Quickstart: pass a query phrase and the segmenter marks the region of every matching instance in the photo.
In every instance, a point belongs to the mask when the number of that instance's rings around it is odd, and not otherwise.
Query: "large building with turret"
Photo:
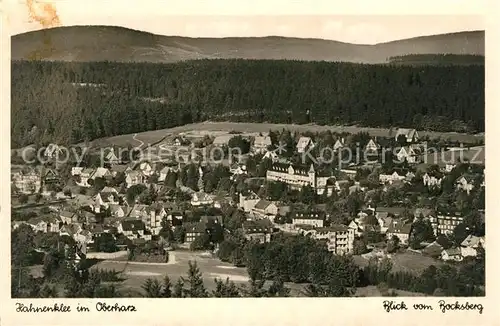
[[[303,186],[309,186],[316,190],[317,194],[322,194],[329,188],[334,188],[334,179],[331,175],[326,175],[315,170],[314,166],[311,164],[309,168],[297,165],[285,163],[274,163],[270,169],[266,172],[266,180],[285,183],[291,186],[292,188],[300,190]],[[331,179],[333,183],[329,183]]]

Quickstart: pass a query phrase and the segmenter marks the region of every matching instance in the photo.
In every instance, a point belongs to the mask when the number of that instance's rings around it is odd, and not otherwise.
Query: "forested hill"
[[[113,26],[72,26],[47,29],[16,35],[11,38],[13,60],[44,60],[84,61],[157,62],[173,62],[197,59],[282,59],[312,61],[333,61],[367,63],[385,63],[389,57],[411,54],[435,54],[484,55],[485,42],[484,31],[472,31],[419,37],[372,45],[360,45],[320,39],[307,39],[280,37],[187,38],[189,37],[165,36]]]
[[[367,65],[344,63],[250,60],[196,60],[171,64],[97,62],[93,63],[26,61],[12,63],[12,109],[11,113],[12,147],[16,148],[35,142],[79,142],[83,140],[171,127],[196,121],[206,120],[286,123],[353,124],[375,127],[404,126],[441,131],[456,131],[461,128],[471,131],[484,131],[484,66],[421,66]]]
[[[408,65],[485,65],[485,57],[480,55],[465,55],[443,54],[409,54],[411,55],[398,56],[389,58],[389,63],[393,64]]]

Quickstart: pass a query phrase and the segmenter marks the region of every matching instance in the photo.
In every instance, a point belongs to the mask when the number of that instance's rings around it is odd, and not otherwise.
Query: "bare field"
[[[204,122],[202,123],[190,124],[167,129],[149,131],[138,133],[134,140],[134,134],[130,134],[115,136],[107,138],[95,140],[91,144],[96,147],[103,147],[112,145],[123,146],[131,145],[136,146],[141,145],[137,139],[146,144],[156,143],[166,136],[173,134],[178,134],[183,133],[187,137],[202,137],[205,135],[218,136],[233,131],[250,134],[255,134],[268,132],[271,130],[278,130],[287,129],[297,132],[318,132],[330,130],[337,133],[345,132],[350,133],[367,132],[372,136],[385,137],[389,137],[389,129],[385,128],[369,128],[353,126],[321,126],[313,124],[302,125],[288,124],[254,123],[214,122]],[[420,136],[428,136],[431,138],[441,138],[466,143],[484,139],[483,135],[477,135],[454,133],[445,133],[420,131]]]

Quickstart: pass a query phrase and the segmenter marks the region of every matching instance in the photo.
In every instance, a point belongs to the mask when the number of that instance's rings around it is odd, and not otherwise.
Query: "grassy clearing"
[[[252,133],[267,132],[270,130],[278,130],[287,129],[297,132],[318,132],[330,130],[333,132],[345,132],[350,133],[367,132],[372,136],[385,137],[389,137],[389,129],[385,128],[369,128],[353,126],[321,126],[313,124],[302,125],[288,124],[253,123],[215,122],[204,122],[202,123],[190,124],[173,128],[142,132],[137,134],[136,138],[147,144],[157,142],[167,135],[185,132],[191,132],[190,136],[194,136],[193,131],[207,131],[202,134],[209,134],[215,136],[223,134],[232,131],[244,133]],[[131,145],[136,146],[140,144],[134,139],[134,134],[121,135],[105,138],[93,141],[92,145],[96,147],[103,147],[112,145],[123,146]],[[477,141],[475,140],[484,139],[484,136],[467,134],[453,133],[425,132],[426,131],[419,132],[421,136],[428,136],[431,138],[440,138],[467,143]]]

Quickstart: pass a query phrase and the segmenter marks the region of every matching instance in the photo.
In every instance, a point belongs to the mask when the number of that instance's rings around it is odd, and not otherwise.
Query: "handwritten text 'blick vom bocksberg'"
[[[466,311],[471,310],[478,311],[481,315],[483,312],[483,304],[469,303],[470,302],[461,303],[457,301],[451,303],[444,300],[439,300],[436,308],[443,313],[450,311]],[[385,300],[387,301],[383,301],[383,307],[386,312],[406,310],[409,310],[407,306],[404,301],[397,302],[392,300],[391,301]],[[413,310],[428,311],[435,310],[435,306],[424,304],[417,303],[410,306]]]
[[[16,312],[40,313],[41,312],[73,312],[72,307],[63,303],[50,305],[36,306],[31,303],[29,305],[17,302],[16,305]],[[137,310],[135,306],[131,305],[120,305],[116,303],[113,305],[103,302],[97,302],[95,306],[95,310],[101,312],[136,312]],[[75,307],[77,312],[90,312],[90,308],[79,304]]]

